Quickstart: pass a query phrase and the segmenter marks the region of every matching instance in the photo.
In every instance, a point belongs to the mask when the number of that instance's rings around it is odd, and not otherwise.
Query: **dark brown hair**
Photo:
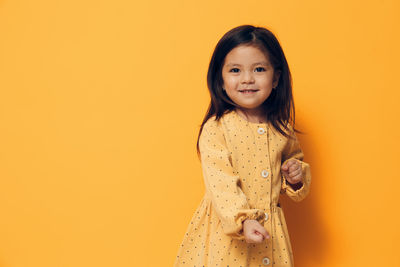
[[[262,105],[266,120],[271,123],[274,128],[286,137],[291,138],[281,127],[286,130],[289,130],[286,124],[291,122],[294,132],[300,132],[295,127],[295,111],[292,93],[292,81],[289,67],[283,51],[275,35],[269,30],[263,27],[258,27],[250,25],[243,25],[234,28],[229,31],[220,39],[215,48],[210,61],[207,76],[207,83],[211,99],[209,106],[200,128],[197,140],[197,153],[200,158],[199,146],[199,139],[205,122],[211,117],[215,115],[217,121],[221,118],[223,114],[228,113],[240,106],[233,102],[222,88],[223,82],[222,73],[222,69],[226,55],[233,49],[240,45],[251,45],[256,47],[263,51],[269,59],[275,71],[280,70],[281,72],[277,87],[271,93]]]

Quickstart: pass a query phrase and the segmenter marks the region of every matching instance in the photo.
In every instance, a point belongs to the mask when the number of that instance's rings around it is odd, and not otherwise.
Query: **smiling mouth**
[[[258,91],[260,90],[254,89],[250,89],[246,90],[239,90],[239,92],[244,93],[253,93]]]

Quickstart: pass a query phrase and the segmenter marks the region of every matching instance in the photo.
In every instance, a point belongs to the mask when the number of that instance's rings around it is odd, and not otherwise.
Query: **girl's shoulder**
[[[204,123],[203,128],[203,132],[204,130],[211,133],[216,133],[214,132],[220,131],[221,123],[221,118],[218,120],[216,120],[216,116],[214,115],[213,115]]]
[[[223,131],[224,128],[226,128],[231,120],[232,115],[233,117],[233,112],[228,112],[227,110],[222,116],[217,119],[217,117],[215,114],[213,115],[204,123],[203,128],[204,129],[205,128],[210,130],[219,131]]]
[[[213,115],[210,117],[208,119],[203,125],[202,132],[207,132],[212,135],[225,135],[225,133],[230,127],[230,121],[231,123],[230,117],[232,116],[231,113],[227,112],[217,119],[217,115]]]

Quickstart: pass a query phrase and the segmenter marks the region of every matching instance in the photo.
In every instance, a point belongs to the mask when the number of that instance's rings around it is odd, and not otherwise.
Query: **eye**
[[[263,71],[265,71],[265,68],[261,67],[257,67],[256,70]]]
[[[239,71],[239,69],[237,68],[233,68],[228,72],[235,72]],[[237,70],[237,71],[233,71],[233,70]]]

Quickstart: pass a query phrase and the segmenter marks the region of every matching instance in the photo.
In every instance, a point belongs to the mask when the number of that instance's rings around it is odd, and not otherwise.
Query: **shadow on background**
[[[318,193],[313,189],[321,187],[317,185],[322,176],[318,168],[318,161],[316,153],[313,156],[313,145],[312,143],[313,137],[309,135],[307,129],[311,127],[302,127],[299,125],[299,129],[305,132],[305,134],[297,134],[299,141],[304,153],[304,161],[310,164],[311,174],[311,185],[309,194],[302,202],[295,202],[289,198],[286,194],[281,195],[280,199],[285,216],[294,256],[294,265],[297,267],[306,267],[310,264],[322,264],[327,261],[327,245],[329,243],[327,232],[322,220],[319,215],[321,213],[318,206]]]

